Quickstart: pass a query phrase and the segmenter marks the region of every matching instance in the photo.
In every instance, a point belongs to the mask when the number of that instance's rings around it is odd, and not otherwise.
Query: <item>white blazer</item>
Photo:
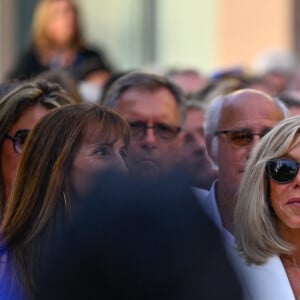
[[[229,254],[231,260],[240,280],[244,293],[245,299],[250,300],[295,300],[295,298],[286,273],[282,263],[278,256],[274,256],[268,259],[266,263],[262,265],[248,264],[245,262],[244,258],[239,255],[233,247]]]

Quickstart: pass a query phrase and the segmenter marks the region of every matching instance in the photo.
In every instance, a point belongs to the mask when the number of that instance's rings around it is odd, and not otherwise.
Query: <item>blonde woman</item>
[[[44,71],[51,69],[66,69],[74,74],[78,68],[88,61],[94,61],[105,70],[110,70],[109,64],[99,50],[90,49],[85,43],[81,34],[78,10],[75,4],[72,0],[40,0],[34,12],[32,27],[32,34],[30,46],[21,56],[12,70],[9,75],[10,78],[18,78],[25,79],[30,78]]]
[[[300,299],[300,176],[299,172],[300,158],[300,115],[282,121],[271,130],[261,141],[257,146],[251,156],[244,174],[235,209],[235,223],[237,248],[241,255],[235,262],[243,284],[248,297],[253,300],[278,299]]]

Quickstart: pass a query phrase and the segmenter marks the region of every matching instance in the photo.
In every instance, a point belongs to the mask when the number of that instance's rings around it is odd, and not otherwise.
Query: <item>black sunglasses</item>
[[[5,136],[6,139],[10,139],[13,143],[14,149],[16,153],[21,154],[27,137],[30,131],[29,129],[21,129],[16,132],[14,136],[11,136],[7,134]]]
[[[152,128],[154,131],[156,137],[161,140],[166,141],[170,141],[174,140],[177,136],[181,129],[180,127],[176,126],[169,125],[161,123],[155,124],[151,126],[148,125],[144,122],[139,121],[135,122],[129,122],[130,127],[132,136],[138,139],[141,139],[145,137],[147,130],[147,129]]]
[[[267,162],[266,165],[266,172],[269,177],[274,181],[281,184],[288,183],[294,180],[298,173],[300,163],[297,162],[291,159],[284,158],[282,159],[273,159]]]
[[[221,134],[225,134],[230,143],[240,146],[246,146],[252,143],[253,140],[255,135],[259,136],[260,138],[267,134],[271,129],[272,128],[266,128],[260,133],[254,133],[251,131],[247,129],[233,130],[225,130],[217,131],[214,133],[216,136]]]

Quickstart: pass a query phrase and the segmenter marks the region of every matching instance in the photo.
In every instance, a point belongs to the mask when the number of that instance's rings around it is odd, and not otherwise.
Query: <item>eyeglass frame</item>
[[[19,138],[20,133],[27,133],[27,137],[30,131],[29,129],[21,129],[17,131],[14,136],[12,136],[8,134],[7,133],[4,137],[4,139],[8,139],[12,141],[13,142],[13,146],[14,150],[17,154],[21,154],[22,152],[21,150],[21,152],[17,150],[16,144]]]
[[[153,129],[154,132],[156,137],[160,140],[166,142],[170,142],[176,139],[176,138],[181,130],[181,127],[179,126],[171,125],[163,123],[158,123],[153,125],[149,125],[145,122],[141,121],[128,121],[128,123],[131,131],[134,124],[142,124],[144,125],[139,127],[142,128],[143,128],[143,133],[141,136],[135,135],[132,132],[132,137],[135,137],[140,140],[141,139],[142,139],[146,136],[147,132],[147,129]],[[175,135],[171,137],[166,139],[161,137],[156,131],[159,126],[163,126],[166,128],[173,130],[173,132],[171,132]]]
[[[250,145],[253,140],[254,136],[258,136],[261,138],[269,132],[272,128],[265,128],[262,132],[258,133],[255,133],[253,132],[249,129],[244,129],[222,130],[216,131],[214,132],[214,136],[217,136],[221,134],[227,134],[225,135],[232,133],[247,133],[251,136],[251,140],[249,143],[243,144],[236,143],[231,139],[229,139],[230,143],[234,144],[235,145],[242,146],[242,147]]]

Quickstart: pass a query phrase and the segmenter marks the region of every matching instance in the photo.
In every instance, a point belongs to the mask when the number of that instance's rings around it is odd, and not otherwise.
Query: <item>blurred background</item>
[[[256,63],[259,57],[268,52],[275,51],[299,54],[299,37],[297,33],[299,26],[299,8],[300,4],[298,0],[161,0],[76,0],[79,6],[84,35],[89,44],[103,49],[113,65],[120,70],[124,70],[143,67],[158,70],[164,70],[174,68],[195,68],[204,73],[209,74],[223,68],[229,68],[242,66],[251,69]],[[11,66],[13,62],[29,43],[32,15],[37,0],[0,0],[0,81]]]

